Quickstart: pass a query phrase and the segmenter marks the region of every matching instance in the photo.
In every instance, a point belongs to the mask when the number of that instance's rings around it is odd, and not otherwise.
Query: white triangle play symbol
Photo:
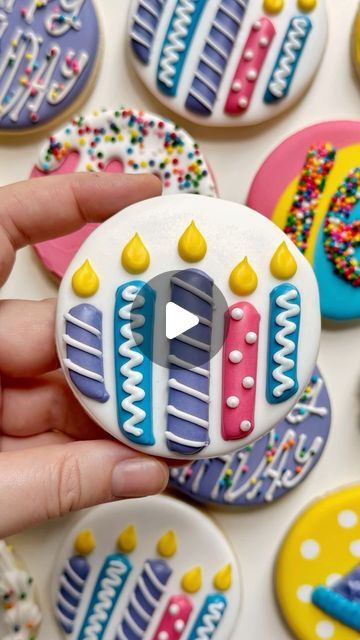
[[[169,340],[173,339],[199,324],[199,317],[176,304],[170,301],[166,306],[166,336]]]

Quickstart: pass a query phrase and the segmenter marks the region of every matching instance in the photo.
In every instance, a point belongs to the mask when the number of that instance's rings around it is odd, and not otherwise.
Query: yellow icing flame
[[[116,543],[119,550],[128,553],[132,552],[136,548],[137,544],[137,536],[136,529],[134,525],[130,524],[120,533],[117,539]]]
[[[220,591],[227,591],[231,587],[232,581],[232,569],[231,564],[228,564],[218,571],[214,577],[213,584],[215,588]]]
[[[72,281],[72,287],[74,291],[78,296],[85,297],[89,297],[95,294],[99,287],[99,279],[96,273],[93,269],[89,261],[85,259],[85,261],[77,271],[73,274]]]
[[[206,254],[207,250],[207,244],[202,234],[201,234],[194,221],[192,221],[179,240],[178,245],[178,251],[180,256],[184,261],[192,263],[202,260]]]
[[[182,576],[181,585],[183,590],[188,593],[196,593],[201,588],[202,584],[202,576],[201,567],[196,567],[185,573],[183,577]]]
[[[80,532],[77,536],[75,540],[74,547],[75,551],[81,555],[88,555],[95,549],[96,543],[94,535],[92,531],[87,529]]]
[[[283,10],[284,4],[284,0],[264,0],[263,5],[264,11],[268,13],[278,13]]]
[[[270,263],[270,270],[273,276],[278,279],[283,280],[287,280],[293,277],[297,270],[297,264],[285,241],[283,241],[279,246],[273,256]]]
[[[175,532],[172,530],[170,530],[162,536],[159,540],[157,546],[157,551],[161,556],[166,557],[171,557],[176,553],[177,549],[177,541]]]
[[[146,247],[142,241],[138,233],[135,233],[131,240],[127,243],[122,252],[121,261],[122,265],[126,271],[132,274],[139,274],[146,271],[150,263],[150,255]]]
[[[233,269],[229,279],[230,288],[236,295],[245,296],[249,295],[255,291],[257,287],[258,283],[258,278],[255,272],[248,262],[247,256]]]
[[[307,12],[314,10],[317,4],[317,0],[298,0],[298,6],[300,10]]]

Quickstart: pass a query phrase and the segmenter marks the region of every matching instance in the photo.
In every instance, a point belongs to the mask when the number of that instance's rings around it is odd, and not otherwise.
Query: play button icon
[[[169,302],[166,306],[166,335],[167,339],[171,340],[175,338],[198,325],[199,323],[199,317],[176,304],[177,303]]]

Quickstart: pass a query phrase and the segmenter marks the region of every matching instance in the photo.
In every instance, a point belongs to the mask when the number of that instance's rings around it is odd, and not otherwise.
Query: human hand
[[[1,300],[0,308],[0,537],[15,533],[33,524],[96,504],[121,498],[141,496],[161,492],[167,484],[168,470],[165,463],[138,453],[112,439],[89,418],[71,392],[59,367],[55,345],[55,299],[38,301]],[[0,188],[0,286],[6,282],[15,260],[16,250],[27,245],[72,232],[88,222],[100,222],[133,202],[159,195],[161,191],[161,183],[154,176],[135,176],[93,173],[41,178]]]

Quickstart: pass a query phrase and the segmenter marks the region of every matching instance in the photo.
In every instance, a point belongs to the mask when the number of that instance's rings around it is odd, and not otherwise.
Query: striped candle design
[[[130,39],[133,50],[137,57],[147,66],[150,61],[152,47],[158,26],[166,0],[138,0],[137,8],[135,13],[130,35]]]
[[[65,321],[66,331],[63,336],[63,340],[66,346],[66,357],[63,362],[68,369],[70,377],[73,383],[82,394],[96,401],[103,403],[110,399],[105,387],[103,363],[102,338],[102,312],[90,304],[80,304],[65,314]]]
[[[109,622],[125,584],[133,567],[127,557],[121,554],[113,554],[106,558],[98,576],[88,608],[80,631],[78,635],[78,640],[86,640],[92,638],[98,640],[102,640],[104,636]]]
[[[66,634],[70,635],[73,631],[77,615],[81,602],[87,579],[90,572],[90,566],[86,558],[78,555],[72,557],[68,560],[60,578],[59,589],[57,596],[56,609],[56,617],[59,623]]]
[[[145,637],[146,631],[157,608],[165,590],[168,581],[172,573],[172,570],[165,560],[152,559],[145,561],[143,569],[138,579],[120,623],[116,631],[115,640],[141,640]]]
[[[226,610],[227,604],[227,600],[225,596],[221,594],[209,594],[206,598],[204,603],[194,624],[190,634],[187,640],[211,640],[216,632],[221,622]]]
[[[297,357],[301,309],[299,292],[295,286],[289,283],[284,283],[274,288],[270,295],[269,341],[268,352],[267,399],[270,404],[276,404],[284,401],[292,397],[298,389],[297,370]]]
[[[202,52],[197,70],[192,81],[192,85],[186,100],[186,107],[191,111],[200,115],[210,115],[212,111],[224,73],[240,30],[249,0],[221,0]]]
[[[153,637],[153,640],[178,640],[182,637],[193,609],[193,604],[190,598],[185,595],[181,594],[170,597],[165,609],[163,616]]]
[[[198,325],[170,342],[169,367],[169,401],[167,409],[168,416],[166,436],[168,449],[184,455],[194,454],[209,445],[209,400],[210,357],[212,328],[213,306],[213,281],[208,275],[201,271],[194,269],[189,269],[176,273],[171,279],[171,301],[176,304],[199,317],[200,321]]]

